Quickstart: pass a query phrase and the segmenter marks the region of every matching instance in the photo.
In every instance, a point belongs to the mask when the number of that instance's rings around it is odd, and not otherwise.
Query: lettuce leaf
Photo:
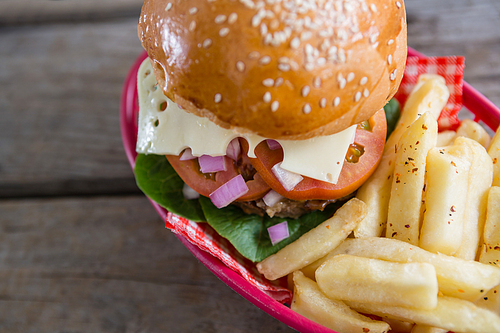
[[[136,165],[134,170],[138,187],[150,198],[166,209],[175,214],[196,222],[207,222],[220,235],[225,238],[245,257],[254,262],[258,262],[275,253],[327,219],[333,214],[340,204],[331,204],[323,211],[315,211],[306,214],[297,219],[289,219],[245,214],[240,208],[231,205],[221,209],[216,208],[208,198],[201,196],[199,200],[186,200],[182,194],[183,182],[163,155],[146,155],[138,154],[136,161]],[[266,228],[286,220],[288,224],[290,237],[273,246]]]
[[[182,180],[168,162],[164,155],[148,155],[138,154],[136,160],[134,171],[137,185],[145,195],[169,211],[175,214],[195,222],[202,222],[206,220],[204,216],[203,211],[198,200],[188,200],[184,198],[182,191],[184,184]]]

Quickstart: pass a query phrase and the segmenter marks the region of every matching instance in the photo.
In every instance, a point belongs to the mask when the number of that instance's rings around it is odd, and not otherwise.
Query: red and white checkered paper
[[[458,56],[451,56],[447,57],[428,57],[424,58],[418,57],[408,57],[403,78],[396,97],[402,106],[416,83],[420,75],[425,74],[437,74],[445,78],[446,84],[450,92],[450,97],[438,120],[439,130],[455,129],[459,126],[458,113],[462,107],[463,91],[463,77],[465,64],[464,57]]]
[[[197,223],[178,216],[169,212],[167,216],[166,227],[175,233],[183,236],[191,243],[208,252],[220,260],[227,266],[240,274],[250,283],[269,295],[276,300],[282,303],[291,303],[292,292],[287,287],[286,278],[275,281],[270,281],[264,278],[256,269],[256,265],[239,254],[235,248],[225,239],[220,236],[206,223]],[[458,123],[457,115],[462,106],[462,94],[464,63],[464,57],[443,57],[425,58],[409,57],[400,89],[396,97],[403,105],[416,82],[419,75],[426,73],[438,74],[443,76],[450,91],[450,98],[439,119],[440,129],[446,129],[456,127]]]

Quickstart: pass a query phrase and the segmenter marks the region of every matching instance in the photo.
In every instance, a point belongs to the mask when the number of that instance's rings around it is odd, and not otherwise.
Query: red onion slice
[[[196,158],[192,153],[191,148],[186,148],[188,149],[185,149],[180,158],[180,161],[182,161],[194,159]]]
[[[294,173],[289,171],[282,168],[281,167],[281,163],[282,162],[278,163],[272,167],[272,171],[286,191],[291,191],[303,178],[300,174]]]
[[[200,195],[193,189],[186,184],[184,184],[182,192],[183,192],[183,194],[184,198],[189,200],[192,199],[198,199]]]
[[[225,207],[249,191],[249,189],[245,181],[241,175],[238,175],[227,182],[221,186],[209,195],[209,197],[214,205],[218,208],[221,208]]]
[[[277,149],[281,148],[281,146],[279,142],[275,140],[271,139],[266,139],[266,141],[268,145],[269,149],[273,150],[277,150]]]
[[[203,155],[198,158],[198,160],[202,173],[211,173],[221,171],[225,171],[227,170],[226,161],[224,157],[225,156],[217,156],[213,157],[208,155]]]
[[[267,229],[273,246],[285,239],[289,237],[289,233],[287,221],[285,221],[270,227]]]
[[[234,138],[229,144],[227,148],[226,155],[230,158],[234,160],[237,160],[239,155],[240,155],[241,149],[240,144],[238,138]]]
[[[268,207],[272,207],[277,203],[283,199],[284,197],[275,191],[273,190],[271,190],[262,198],[264,202]]]

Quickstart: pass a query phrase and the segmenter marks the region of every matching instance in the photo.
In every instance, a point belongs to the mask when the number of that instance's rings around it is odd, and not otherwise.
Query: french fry
[[[316,271],[316,281],[322,292],[330,298],[343,300],[420,308],[431,309],[437,307],[438,284],[434,267],[427,263],[399,263],[348,255],[336,255],[324,262]]]
[[[412,124],[402,136],[399,141],[395,161],[394,176],[392,180],[391,192],[389,202],[386,230],[386,237],[398,239],[412,244],[417,245],[419,241],[419,226],[423,188],[425,183],[425,169],[427,152],[436,145],[438,129],[437,121],[431,113],[427,112],[412,123]]]
[[[322,293],[314,281],[304,276],[300,271],[293,272],[294,286],[293,300],[291,305],[291,309],[296,312],[324,326],[339,332],[367,333],[365,332],[385,333],[389,331],[390,327],[386,322],[373,320],[362,315],[351,309],[342,301],[328,298]]]
[[[494,186],[489,189],[487,201],[487,212],[484,226],[483,243],[482,249],[479,260],[480,262],[497,266],[500,266],[500,187]]]
[[[469,138],[481,144],[484,148],[488,148],[491,140],[490,136],[486,130],[478,123],[470,119],[462,120],[458,129],[457,128],[456,137],[460,137],[461,136]]]
[[[403,263],[410,262],[423,262],[432,264],[435,268],[438,282],[439,291],[445,295],[459,298],[471,301],[475,301],[484,296],[487,291],[500,284],[500,268],[474,261],[465,260],[451,256],[431,253],[416,246],[398,240],[378,237],[370,237],[368,238],[361,238],[347,239],[338,247],[322,260],[324,261],[333,256],[340,254],[346,254]]]
[[[456,132],[455,131],[447,130],[448,131],[443,131],[438,133],[437,141],[436,146],[439,147],[444,147],[452,144],[456,136]]]
[[[456,332],[464,332],[489,333],[500,332],[500,317],[492,312],[478,307],[471,302],[451,297],[438,297],[438,305],[432,310],[408,308],[389,305],[364,303],[347,301],[345,303],[354,309],[360,312],[415,322],[416,324],[437,327]]]
[[[333,217],[327,220],[315,228],[303,235],[297,240],[257,264],[258,271],[270,280],[275,280],[301,268],[323,257],[339,245],[353,230],[359,222],[366,214],[366,205],[360,200],[353,198],[336,211]]]
[[[411,333],[446,333],[449,331],[446,329],[440,328],[424,325],[420,325],[416,324],[418,325],[414,325],[411,331]]]
[[[402,135],[413,122],[424,113],[429,112],[437,119],[441,111],[446,104],[450,94],[443,77],[436,75],[421,75],[417,84],[411,93],[406,102],[397,126],[387,141],[384,153],[378,167],[369,179],[358,189],[357,197],[368,205],[367,215],[358,225],[354,231],[355,237],[365,237],[380,236],[386,224],[389,201],[394,167],[395,149]]]
[[[431,252],[452,255],[456,252],[461,245],[464,231],[463,224],[464,216],[467,200],[467,193],[469,182],[469,172],[471,165],[469,161],[462,158],[451,155],[445,149],[439,148],[435,148],[430,150],[427,156],[427,165],[426,208],[420,233],[420,247]]]
[[[492,184],[493,174],[493,164],[484,147],[477,142],[469,138],[459,137],[454,141],[454,145],[447,150],[453,155],[456,151],[461,151],[459,147],[466,147],[471,151],[469,156],[471,163],[471,167],[469,173],[469,184],[467,192],[467,203],[464,215],[464,231],[461,245],[454,256],[464,259],[471,260],[475,260],[481,240],[486,216],[486,211],[488,191]]]
[[[500,186],[500,127],[499,127],[496,132],[490,143],[490,145],[487,151],[491,158],[493,162],[493,180],[492,185],[496,186]]]
[[[480,262],[496,266],[500,266],[500,187],[494,186],[490,188],[488,196],[486,220],[484,225],[483,244],[479,259]],[[477,305],[488,309],[500,315],[500,285],[491,290],[482,298],[476,302]]]

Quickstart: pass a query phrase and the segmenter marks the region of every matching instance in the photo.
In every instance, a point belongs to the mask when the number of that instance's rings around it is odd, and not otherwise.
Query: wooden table
[[[131,64],[142,50],[135,31],[141,4],[139,0],[108,1],[56,2],[8,1],[0,2],[0,323],[0,332],[288,332],[292,330],[252,305],[226,286],[194,258],[168,230],[136,186],[121,143],[118,109],[122,83]],[[466,80],[492,100],[496,105],[500,105],[500,2],[493,0],[407,0],[409,45],[429,55],[466,55]]]

